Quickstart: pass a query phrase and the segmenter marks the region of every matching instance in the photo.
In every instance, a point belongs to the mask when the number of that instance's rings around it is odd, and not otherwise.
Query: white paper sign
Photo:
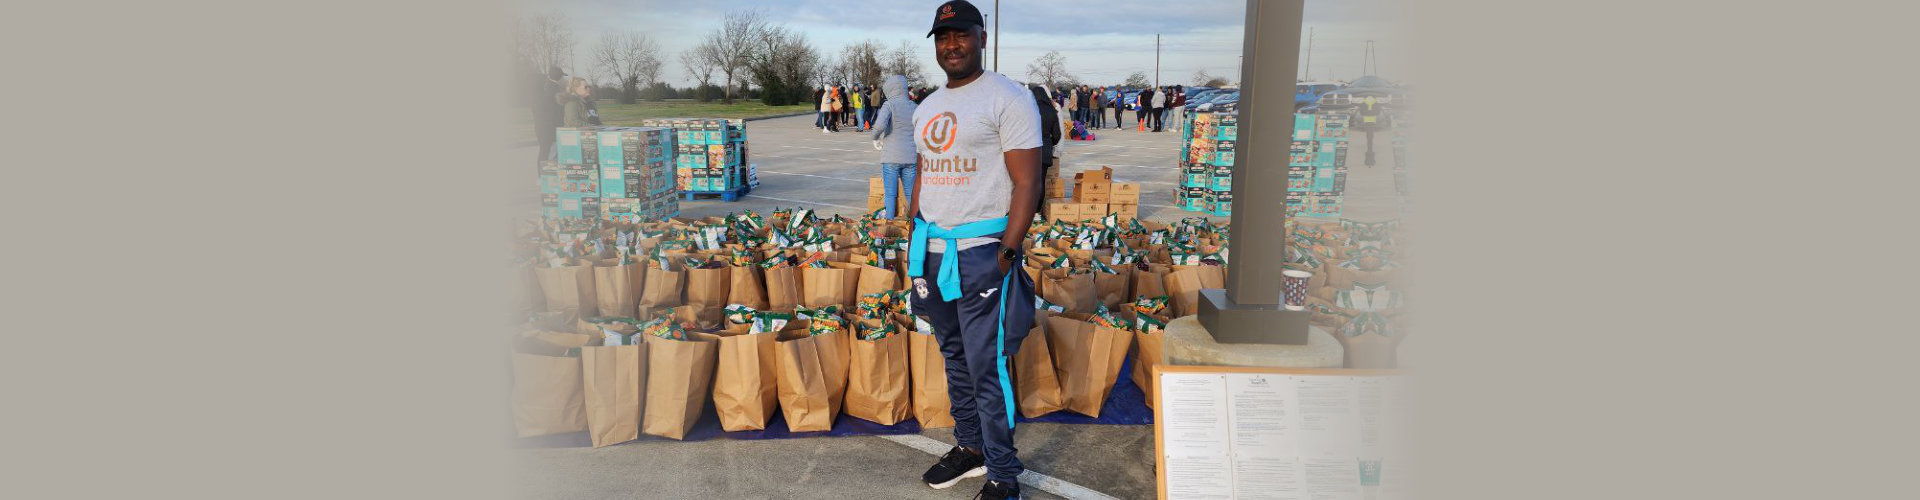
[[[1404,377],[1236,372],[1224,373],[1173,372],[1160,374],[1159,433],[1167,499],[1373,500],[1407,493],[1404,430],[1406,414]]]

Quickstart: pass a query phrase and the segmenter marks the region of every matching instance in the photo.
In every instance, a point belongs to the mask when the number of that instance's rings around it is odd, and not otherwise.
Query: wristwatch
[[[1022,254],[1018,248],[1008,247],[1004,247],[1000,256],[1002,260],[1012,262],[1018,262],[1018,261]]]

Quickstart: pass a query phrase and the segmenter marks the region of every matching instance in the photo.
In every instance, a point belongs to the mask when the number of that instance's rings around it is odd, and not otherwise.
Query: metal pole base
[[[1199,293],[1199,321],[1218,343],[1275,344],[1304,345],[1308,343],[1309,323],[1310,312],[1287,310],[1278,305],[1238,304],[1233,302],[1224,289],[1201,289]]]

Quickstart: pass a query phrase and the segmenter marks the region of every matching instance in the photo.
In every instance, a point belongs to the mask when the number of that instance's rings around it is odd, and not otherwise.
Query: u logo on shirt
[[[954,144],[957,133],[957,117],[949,110],[940,114],[928,120],[922,127],[920,135],[924,146],[932,153],[939,154],[948,151]]]

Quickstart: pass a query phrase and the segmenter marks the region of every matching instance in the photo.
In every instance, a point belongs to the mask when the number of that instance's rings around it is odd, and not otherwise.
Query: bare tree
[[[736,77],[744,75],[755,58],[754,52],[767,32],[769,25],[761,11],[754,10],[728,12],[725,16],[721,27],[709,33],[703,43],[714,47],[713,51],[703,54],[725,78],[725,103],[732,103]]]
[[[660,55],[658,46],[647,35],[633,31],[602,35],[599,43],[589,52],[596,74],[611,78],[621,90],[619,101],[624,104],[632,104],[637,100],[640,89],[656,81],[664,63]]]
[[[811,46],[803,34],[780,26],[766,26],[762,31],[751,51],[753,57],[748,68],[761,87],[763,104],[772,105],[786,105],[806,102],[810,97],[811,82],[819,78],[816,73],[823,66],[821,54]]]
[[[572,30],[564,13],[555,10],[520,21],[515,33],[514,42],[516,47],[515,52],[542,73],[547,72],[548,68],[564,66],[575,44]]]
[[[1028,65],[1027,74],[1030,79],[1056,89],[1066,85],[1074,85],[1078,80],[1067,72],[1065,58],[1056,50],[1045,54]]]
[[[1134,88],[1145,88],[1150,87],[1153,85],[1144,72],[1134,72],[1125,79],[1123,86]]]
[[[703,43],[680,53],[679,59],[682,66],[689,76],[697,78],[698,83],[696,87],[698,99],[702,102],[711,101],[711,96],[707,93],[706,88],[711,85],[711,79],[718,67],[714,62],[715,58],[710,53],[716,49],[710,45]]]
[[[920,87],[927,83],[926,75],[918,58],[920,52],[911,41],[903,41],[895,48],[886,54],[884,66],[886,75],[898,74],[905,77],[909,87]],[[888,96],[889,100],[894,96]]]
[[[885,69],[882,59],[884,49],[877,40],[867,40],[859,43],[846,46],[841,50],[841,60],[845,62],[849,83],[854,83],[870,86],[878,86]]]

